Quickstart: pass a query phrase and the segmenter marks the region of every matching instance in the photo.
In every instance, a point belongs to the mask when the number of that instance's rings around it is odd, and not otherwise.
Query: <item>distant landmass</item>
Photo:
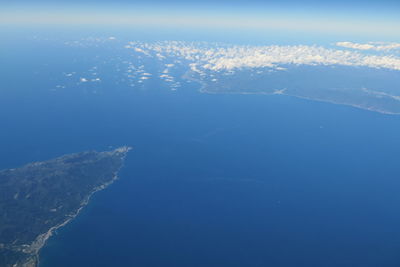
[[[284,65],[278,71],[270,68],[245,68],[233,71],[220,71],[216,73],[209,71],[200,74],[193,71],[188,71],[183,77],[202,84],[200,91],[204,93],[217,94],[251,94],[284,95],[313,100],[351,106],[363,109],[386,114],[400,114],[400,96],[398,90],[400,83],[400,78],[398,71],[363,67],[335,66],[306,66]]]
[[[131,147],[121,147],[114,150],[102,152],[91,151],[67,155],[51,160],[40,162],[31,163],[19,168],[0,171],[0,266],[30,266],[37,266],[39,261],[38,253],[55,230],[72,220],[88,202],[92,194],[107,187],[116,179],[118,172],[122,166],[126,155]]]

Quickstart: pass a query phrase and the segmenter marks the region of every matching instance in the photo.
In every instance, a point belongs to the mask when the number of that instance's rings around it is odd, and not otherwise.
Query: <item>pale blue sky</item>
[[[116,0],[112,1],[100,0],[96,1],[88,0],[84,1],[80,0],[38,1],[34,3],[26,1],[14,1],[2,0],[0,4],[0,24],[19,25],[33,25],[52,26],[56,25],[87,26],[127,26],[137,28],[145,27],[208,30],[239,30],[243,32],[252,31],[264,32],[273,31],[304,33],[319,35],[344,35],[357,38],[364,38],[372,40],[398,41],[398,34],[400,27],[400,1],[385,0],[381,1],[340,0],[330,4],[325,1],[306,0],[300,1],[291,0],[275,1],[241,0],[224,0],[216,2],[211,0],[195,1],[146,1],[146,5],[141,1]]]

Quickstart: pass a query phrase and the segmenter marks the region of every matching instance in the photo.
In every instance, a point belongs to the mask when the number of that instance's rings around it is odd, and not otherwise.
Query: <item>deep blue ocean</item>
[[[199,85],[189,83],[175,92],[154,85],[146,90],[127,90],[119,87],[107,88],[96,94],[79,90],[51,91],[55,74],[65,68],[70,54],[49,46],[40,53],[29,53],[33,48],[20,45],[2,56],[2,85],[0,96],[0,168],[13,168],[29,162],[50,159],[64,154],[94,149],[105,150],[124,145],[133,146],[118,180],[106,189],[95,194],[88,205],[76,219],[58,231],[41,251],[41,267],[100,266],[179,267],[286,266],[400,266],[400,117],[380,114],[350,107],[280,96],[252,95],[211,95],[198,93]],[[63,64],[58,71],[53,64],[58,60]]]

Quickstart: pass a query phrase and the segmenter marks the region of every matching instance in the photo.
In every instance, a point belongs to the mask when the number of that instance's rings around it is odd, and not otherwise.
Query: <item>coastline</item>
[[[118,175],[114,175],[112,179],[108,182],[102,185],[95,188],[86,198],[81,204],[74,214],[70,215],[70,216],[67,220],[60,224],[52,227],[45,233],[38,236],[34,242],[29,246],[30,251],[26,251],[25,249],[22,251],[28,254],[32,254],[36,258],[36,262],[34,266],[36,267],[40,265],[40,250],[45,246],[47,241],[55,232],[57,230],[62,227],[66,225],[78,216],[81,211],[84,207],[88,205],[91,198],[95,193],[104,189],[111,185],[115,181],[117,180],[119,176]]]
[[[125,159],[128,152],[133,148],[125,146],[124,147],[118,148],[113,151],[104,153],[119,153],[123,154],[121,157],[122,163],[119,169],[117,170],[109,181],[94,188],[85,198],[81,203],[77,210],[70,214],[67,219],[63,222],[57,225],[51,227],[48,231],[44,233],[39,235],[30,245],[26,245],[21,249],[18,250],[22,252],[28,256],[26,261],[22,262],[20,266],[27,267],[36,267],[40,266],[40,251],[46,244],[48,239],[53,236],[56,231],[66,225],[74,219],[80,214],[81,210],[89,204],[91,198],[96,192],[101,191],[105,189],[112,184],[119,178],[118,173],[123,168]],[[19,264],[16,264],[15,267],[19,266]]]
[[[393,112],[386,110],[381,109],[372,107],[367,107],[362,105],[349,103],[344,103],[332,100],[306,96],[302,96],[293,94],[289,94],[284,92],[280,93],[258,92],[228,92],[224,91],[220,92],[216,92],[207,90],[207,83],[205,82],[190,76],[191,71],[187,71],[181,78],[199,83],[201,86],[199,90],[197,90],[201,93],[212,94],[227,94],[250,95],[281,95],[293,97],[300,99],[303,99],[311,101],[323,102],[338,105],[354,107],[355,108],[375,112],[386,115],[400,115],[400,112]]]

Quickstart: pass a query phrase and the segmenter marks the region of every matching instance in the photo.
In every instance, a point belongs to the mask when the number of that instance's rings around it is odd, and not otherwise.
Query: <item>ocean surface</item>
[[[0,125],[0,144],[1,168],[13,168],[29,162],[50,159],[64,154],[94,149],[105,150],[124,145],[133,147],[120,174],[120,179],[106,189],[95,194],[88,205],[76,219],[58,231],[40,252],[41,267],[100,266],[180,267],[197,266],[233,267],[238,266],[400,266],[400,248],[400,117],[381,114],[350,107],[299,99],[287,96],[202,94],[198,92],[199,85],[192,83],[172,91],[154,83],[145,90],[120,88],[116,85],[97,91],[68,90],[52,91],[54,83],[52,74],[64,69],[46,69],[54,54],[59,54],[60,65],[67,64],[69,55],[56,48],[32,54],[22,46],[1,57],[9,63],[1,69],[5,73],[0,94]],[[31,56],[32,61],[40,65],[33,65],[20,55]],[[18,55],[21,62],[10,61]]]

